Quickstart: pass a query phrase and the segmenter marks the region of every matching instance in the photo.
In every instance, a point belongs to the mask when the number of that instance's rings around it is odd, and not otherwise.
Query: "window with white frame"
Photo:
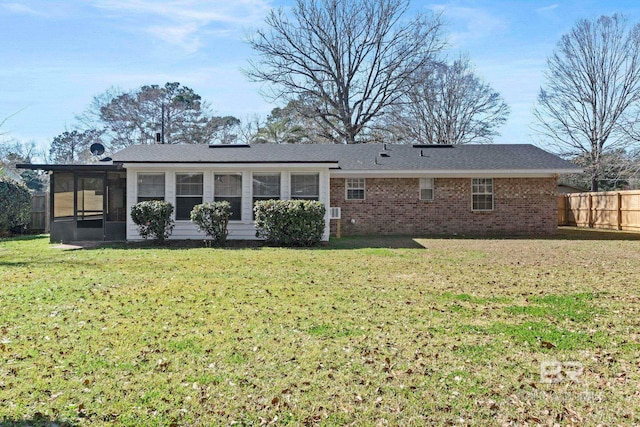
[[[346,189],[346,200],[365,200],[365,178],[347,178],[345,183]]]
[[[195,205],[202,204],[203,200],[203,173],[178,173],[176,176],[176,211],[175,220],[189,220],[191,211],[192,211]]]
[[[252,206],[254,206],[257,201],[274,199],[275,200],[280,199],[281,188],[280,173],[254,173],[252,182],[253,198],[253,202]]]
[[[308,174],[296,173],[291,175],[291,199],[314,200],[319,200],[319,173]]]
[[[472,181],[472,209],[475,211],[491,211],[494,209],[493,184],[493,178],[474,178]]]
[[[156,200],[164,200],[165,196],[165,173],[138,173],[137,178],[137,202]]]
[[[242,173],[232,173],[218,174],[217,172],[214,176],[214,201],[226,201],[230,203],[231,207],[231,214],[229,218],[231,220],[241,220],[242,208]]]
[[[419,182],[420,188],[420,200],[433,200],[434,196],[434,178],[420,178]]]

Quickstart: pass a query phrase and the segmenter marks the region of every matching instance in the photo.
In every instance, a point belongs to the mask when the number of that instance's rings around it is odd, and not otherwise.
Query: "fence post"
[[[50,193],[46,191],[45,196],[45,233],[49,233],[50,231]]]
[[[593,206],[593,198],[592,193],[589,193],[588,198],[588,226],[589,228],[593,228],[594,224],[593,217],[593,210],[592,212]]]
[[[617,191],[617,230],[622,230],[622,193]]]

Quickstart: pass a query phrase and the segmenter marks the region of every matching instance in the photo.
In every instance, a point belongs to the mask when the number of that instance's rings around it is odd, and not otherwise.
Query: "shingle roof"
[[[112,155],[113,163],[314,163],[337,163],[339,169],[346,171],[422,171],[426,170],[443,171],[516,170],[539,171],[556,171],[560,173],[576,173],[582,170],[573,164],[532,145],[526,144],[503,144],[436,146],[417,146],[397,144],[365,144],[343,145],[319,144],[307,145],[271,144],[256,144],[248,146],[167,145],[138,145],[128,147]]]

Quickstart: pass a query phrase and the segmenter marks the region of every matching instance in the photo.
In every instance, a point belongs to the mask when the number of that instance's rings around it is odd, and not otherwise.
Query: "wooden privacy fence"
[[[615,191],[607,192],[562,194],[558,196],[558,225],[633,231],[640,231],[640,190],[631,190],[629,191]]]
[[[28,229],[31,231],[49,232],[49,197],[48,193],[42,192],[32,193],[31,217]]]

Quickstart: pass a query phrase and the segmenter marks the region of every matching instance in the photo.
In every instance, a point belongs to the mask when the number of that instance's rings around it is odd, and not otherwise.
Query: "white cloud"
[[[536,9],[536,12],[539,13],[543,13],[551,11],[556,9],[560,6],[557,4],[554,4]]]
[[[470,7],[464,7],[447,4],[431,5],[432,10],[437,13],[442,13],[443,19],[449,26],[449,41],[453,47],[459,47],[471,41],[477,42],[488,38],[495,37],[497,33],[501,33],[506,31],[508,26],[504,20],[497,16],[490,13],[485,9]]]
[[[145,30],[153,36],[161,40],[170,44],[182,47],[187,53],[195,53],[202,45],[200,37],[198,35],[199,26],[194,23],[184,23],[162,26],[150,26]]]
[[[181,47],[188,53],[196,52],[203,44],[202,37],[213,32],[218,35],[224,35],[228,27],[240,29],[242,26],[257,25],[262,22],[267,12],[271,7],[268,0],[231,0],[227,1],[183,0],[160,1],[152,0],[91,0],[97,8],[108,11],[115,15],[122,14],[125,19],[135,18],[135,29],[143,31],[164,42]]]
[[[19,14],[31,15],[36,16],[46,16],[43,12],[30,7],[22,3],[0,3],[0,8],[12,13]]]

